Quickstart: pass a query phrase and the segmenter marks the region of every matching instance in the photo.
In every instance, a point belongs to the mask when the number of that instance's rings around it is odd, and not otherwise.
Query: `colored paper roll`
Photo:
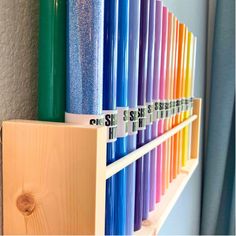
[[[191,98],[191,93],[192,75],[192,69],[193,51],[193,41],[194,37],[192,33],[190,32],[188,32],[187,51],[186,73],[185,85],[185,89],[184,94],[185,99],[187,99]],[[189,151],[189,126],[186,126],[183,130],[183,162],[183,166],[186,166],[187,162],[187,160],[190,158],[188,157]],[[190,117],[190,111],[185,111],[183,115],[184,115],[184,120]]]
[[[65,94],[66,72],[66,0],[56,0],[52,1],[44,0],[40,0],[40,12],[39,47],[39,68],[38,91],[38,120],[64,122],[65,112]]]
[[[118,27],[118,54],[117,77],[117,108],[122,109],[128,106],[128,50],[129,20],[129,0],[119,0]],[[116,178],[115,201],[116,205],[115,212],[115,228],[114,235],[125,235],[126,231],[126,169],[122,169],[119,173],[116,174]],[[116,143],[116,159],[119,159],[127,154],[127,136],[123,137],[118,137]]]
[[[149,17],[149,24],[148,47],[148,64],[147,75],[146,100],[148,108],[147,116],[147,124],[145,132],[145,142],[147,143],[151,141],[152,139],[152,135],[153,113],[153,100],[153,85],[154,63],[154,57],[155,35],[155,30],[156,8],[156,1],[152,1],[150,2]],[[151,151],[144,156],[144,157],[143,186],[143,215],[142,217],[145,221],[148,217],[150,201],[150,181],[151,175],[150,171],[151,165],[150,166]],[[149,107],[150,107],[152,108],[150,110]],[[155,164],[154,167],[155,169]]]
[[[185,41],[185,33],[186,29],[184,25],[185,24],[180,23],[179,26],[179,34],[178,53],[177,77],[176,84],[176,99],[180,100],[182,97],[182,86],[183,82],[182,79],[184,63],[184,59]],[[180,169],[182,165],[182,133],[181,131],[177,133],[178,137],[178,145],[177,149],[178,151],[177,170],[177,174],[181,173],[180,172]],[[176,115],[175,120],[176,125],[178,125],[181,121],[181,115],[180,113]]]
[[[176,20],[176,28],[175,35],[176,33],[175,40],[175,52],[174,75],[174,83],[173,94],[173,98],[176,102],[177,98],[177,77],[178,59],[179,41],[179,23],[177,19]],[[177,175],[178,159],[178,152],[179,133],[178,133],[174,135],[172,142],[174,155],[173,164],[173,178],[175,179]],[[172,125],[174,128],[177,124],[177,113],[172,119]]]
[[[139,69],[138,92],[138,106],[146,106],[146,85],[147,77],[148,45],[148,41],[149,19],[149,10],[150,0],[141,0],[141,8],[140,31],[140,42]],[[143,180],[142,176],[143,172],[143,158],[140,158],[136,163],[136,176],[135,209],[134,230],[139,230],[141,227],[142,218],[143,198]],[[141,147],[145,142],[145,130],[139,130],[138,133],[137,143],[137,147]]]
[[[102,102],[103,80],[103,51],[104,19],[104,0],[68,0],[67,5],[67,67],[66,100],[66,112],[74,114],[92,114],[97,115],[102,113]]]
[[[118,1],[114,0],[105,0],[104,15],[104,55],[103,78],[103,110],[109,111],[112,110],[114,111],[116,109],[117,77],[117,59],[118,25]],[[113,176],[107,180],[106,185],[106,197],[105,230],[105,235],[114,235],[114,219],[115,201],[114,197],[115,191],[115,177]],[[115,161],[115,141],[107,143],[107,165]]]
[[[138,81],[139,59],[139,46],[140,24],[140,0],[130,0],[129,25],[129,55],[128,78],[128,103],[129,109],[137,109],[138,89]],[[126,195],[127,200],[126,205],[127,203],[126,216],[126,235],[132,235],[134,228],[134,215],[135,193],[135,171],[136,165],[133,163],[127,167],[127,186],[126,190],[127,196]],[[137,146],[137,133],[135,128],[131,130],[135,133],[128,136],[128,152],[131,152],[135,150]]]
[[[172,41],[172,47],[171,72],[171,80],[170,95],[170,99],[172,102],[173,105],[174,93],[174,89],[175,71],[175,63],[176,45],[176,32],[177,20],[175,16],[173,16],[173,22]],[[173,135],[170,139],[170,178],[170,183],[171,183],[173,179],[174,163],[174,155],[175,157],[174,148],[174,137]],[[173,115],[172,115],[169,120],[170,122],[169,129],[172,129],[173,127]]]
[[[185,25],[186,30],[185,28],[184,43],[184,63],[182,78],[182,99],[186,98],[185,97],[186,78],[187,66],[188,47],[188,29]],[[181,153],[182,151],[181,158],[181,167],[185,166],[185,150],[186,142],[185,137],[184,130],[183,128],[180,132],[180,133],[182,137],[182,143],[180,143],[181,147]],[[180,121],[181,122],[185,121],[184,120],[184,113],[186,112],[181,112]]]
[[[167,59],[166,61],[167,53],[167,44],[168,24],[168,9],[165,7],[163,7],[162,30],[162,38],[161,42],[162,46],[161,51],[161,60],[160,79],[160,87],[159,96],[162,102],[165,98],[165,89],[166,71],[166,67]],[[158,148],[158,154],[160,157],[160,164],[162,169],[161,172],[161,194],[163,195],[165,192],[165,173],[166,175],[165,168],[166,165],[165,160],[164,152],[163,148],[164,144],[163,142]],[[164,120],[160,120],[158,124],[158,135],[162,135],[164,132]]]
[[[168,24],[167,43],[167,59],[166,65],[167,63],[166,70],[166,75],[165,94],[165,100],[169,102],[171,98],[170,94],[172,75],[172,51],[173,43],[172,39],[173,31],[173,13],[169,12],[168,15]],[[165,184],[166,189],[168,188],[170,180],[170,155],[171,157],[170,150],[171,146],[170,145],[170,139],[168,139],[163,145],[163,149],[165,161],[165,175],[163,176],[164,180],[163,179],[163,184]],[[164,132],[167,132],[169,129],[171,124],[170,123],[170,118],[168,118],[164,120]]]
[[[156,12],[155,33],[155,38],[154,59],[154,73],[153,78],[154,76],[153,85],[153,102],[157,102],[159,98],[160,74],[161,56],[161,48],[162,26],[162,13],[163,9],[162,2],[160,1],[156,1]],[[150,211],[154,210],[155,206],[155,203],[160,201],[160,194],[161,182],[160,184],[161,177],[160,179],[161,172],[160,157],[158,154],[158,147],[151,151],[151,166],[150,173],[151,171],[150,188]],[[153,122],[152,131],[152,138],[155,139],[158,135],[158,120],[157,120]]]

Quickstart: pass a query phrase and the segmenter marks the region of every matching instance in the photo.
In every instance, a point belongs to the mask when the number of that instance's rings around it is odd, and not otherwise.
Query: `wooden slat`
[[[14,234],[56,235],[60,234],[69,235],[73,234],[80,235],[88,234],[92,235],[96,234],[100,235],[104,234],[105,198],[106,128],[82,127],[74,125],[28,121],[9,121],[3,123],[3,186],[4,234],[16,235]]]
[[[197,115],[197,119],[192,123],[192,132],[191,149],[191,158],[198,158],[199,156],[200,138],[201,119],[201,110],[202,100],[200,99],[194,99],[194,103],[193,112],[194,115]]]
[[[142,147],[139,148],[122,158],[111,164],[106,167],[106,179],[110,178],[112,176],[117,173],[122,169],[126,167],[137,160],[156,147],[162,143],[182,129],[187,126],[195,120],[197,119],[197,115],[193,115],[180,124],[157,138],[146,144]]]

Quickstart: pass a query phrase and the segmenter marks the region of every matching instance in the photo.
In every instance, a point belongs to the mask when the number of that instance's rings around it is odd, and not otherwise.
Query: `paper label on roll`
[[[165,119],[165,114],[166,116],[165,109],[165,100],[161,100],[159,103],[160,116],[159,114],[160,119]]]
[[[118,122],[117,133],[117,137],[120,138],[124,137],[128,135],[128,126],[129,122],[128,124],[129,118],[129,108],[127,107],[117,107],[118,113]]]
[[[154,114],[153,112],[154,110],[154,106],[153,102],[149,103],[146,104],[147,108],[147,119],[146,123],[147,125],[151,125],[153,123],[154,117],[153,118]]]
[[[139,122],[138,117],[138,108],[130,108],[129,111],[129,121],[128,130],[128,134],[131,135],[137,134],[138,128],[138,123],[139,125],[138,120]]]
[[[157,119],[161,119],[158,117],[160,116],[160,112],[159,108],[160,104],[159,106],[160,101],[159,100],[155,100],[153,101],[154,105],[154,109],[153,118],[155,122]]]
[[[118,117],[117,119],[118,114],[117,110],[104,110],[103,112],[105,119],[105,123],[104,123],[107,128],[107,141],[108,143],[113,142],[117,140],[117,131]]]
[[[139,125],[138,130],[145,130],[146,128],[147,113],[147,109],[146,105],[142,105],[144,106],[138,106],[138,113]]]
[[[66,111],[65,116],[65,121],[66,123],[70,123],[80,125],[89,125],[104,126],[104,116],[103,114],[99,115],[82,114],[78,114],[68,113]]]

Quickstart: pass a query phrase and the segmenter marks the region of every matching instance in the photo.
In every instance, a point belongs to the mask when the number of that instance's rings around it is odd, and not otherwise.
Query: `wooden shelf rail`
[[[83,126],[61,123],[17,120],[3,122],[2,131],[3,175],[3,234],[17,235],[63,235],[104,235],[105,215],[105,188],[107,179],[138,159],[185,127],[192,124],[191,158],[176,179],[172,181],[168,190],[156,207],[155,211],[151,212],[148,220],[143,222],[143,228],[134,234],[139,235],[152,235],[158,232],[198,164],[200,128],[201,108],[201,99],[194,99],[193,115],[182,123],[154,140],[110,165],[106,166],[106,127]]]

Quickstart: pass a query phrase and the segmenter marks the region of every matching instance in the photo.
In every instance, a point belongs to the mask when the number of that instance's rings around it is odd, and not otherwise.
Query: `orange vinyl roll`
[[[188,99],[191,97],[192,77],[192,67],[193,55],[194,37],[192,33],[190,32],[188,32],[187,49],[187,53],[186,70],[185,81],[184,96],[187,100]],[[183,154],[182,165],[185,166],[186,166],[189,156],[189,126],[186,126],[183,130]],[[185,111],[184,113],[183,111],[183,116],[184,120],[190,117],[190,111]]]
[[[167,57],[166,72],[166,76],[165,95],[165,99],[166,101],[170,100],[170,89],[171,85],[172,67],[171,65],[172,61],[172,49],[173,45],[172,44],[173,24],[173,20],[174,18],[173,13],[169,12],[168,15],[168,26],[167,45]],[[168,188],[170,180],[170,139],[168,139],[164,144],[164,148],[165,168],[165,175],[163,179],[164,182],[163,183],[166,189]],[[170,122],[170,118],[166,118],[164,122],[164,132],[168,131],[169,130]]]
[[[182,83],[181,94],[181,98],[184,99],[185,95],[186,80],[187,64],[187,58],[188,40],[188,29],[185,25],[186,28],[184,36],[184,56],[183,60],[182,77]],[[184,137],[184,130],[183,128],[180,132],[181,138],[180,146],[181,152],[180,158],[181,158],[179,165],[180,163],[180,168],[184,166],[184,149],[183,149],[185,145],[184,142],[185,142]],[[183,122],[184,120],[184,112],[181,112],[180,118],[180,122]]]
[[[174,89],[175,71],[175,63],[176,45],[176,33],[177,23],[177,19],[174,15],[173,19],[173,23],[172,42],[172,55],[171,74],[171,79],[170,94],[170,98],[173,105],[174,93]],[[172,182],[174,175],[174,137],[173,135],[170,139],[170,182]],[[173,127],[173,116],[171,116],[170,119],[170,129],[174,128]]]
[[[181,99],[182,95],[182,76],[183,72],[184,54],[184,43],[185,33],[186,29],[184,24],[180,23],[179,22],[178,37],[178,49],[177,68],[176,87],[176,99]],[[179,145],[174,149],[178,150],[177,158],[178,156],[177,163],[177,174],[179,174],[182,161],[181,156],[182,158],[182,148],[180,144],[182,143],[182,137],[181,132],[178,132],[177,135],[177,139],[178,143],[175,144]],[[181,114],[180,113],[175,116],[175,122],[174,122],[177,126],[180,122],[181,118]]]
[[[179,22],[176,17],[175,20],[175,46],[174,65],[174,72],[173,91],[173,100],[175,100],[176,102],[177,96],[177,73],[178,59],[178,55],[179,37]],[[178,157],[178,143],[179,137],[178,133],[173,136],[172,137],[172,143],[173,159],[172,178],[176,178],[177,174],[177,169],[178,161],[177,163]],[[172,118],[172,127],[175,127],[176,125],[176,116],[175,114]]]

